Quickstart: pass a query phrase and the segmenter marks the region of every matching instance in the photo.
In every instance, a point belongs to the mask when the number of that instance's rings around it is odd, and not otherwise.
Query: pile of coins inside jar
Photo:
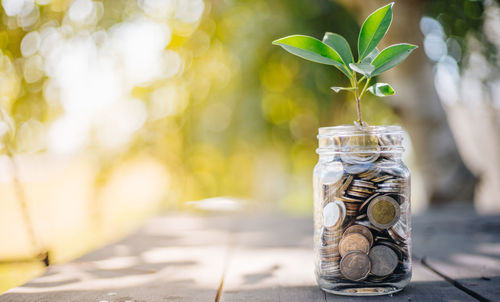
[[[322,223],[320,235],[321,244],[319,248],[319,276],[324,279],[360,282],[364,280],[374,282],[396,280],[408,270],[409,260],[408,232],[409,182],[406,171],[392,155],[381,152],[346,152],[336,156],[333,160],[342,164],[343,170],[341,178],[332,183],[321,182],[322,194]],[[375,145],[380,149],[389,138],[371,135],[361,143]],[[352,140],[342,141],[340,137],[338,144],[353,144]],[[356,137],[355,145],[359,145],[360,138]]]

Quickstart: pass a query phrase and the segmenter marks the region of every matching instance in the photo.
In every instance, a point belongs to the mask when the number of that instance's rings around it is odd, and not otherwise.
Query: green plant
[[[373,78],[403,62],[417,46],[405,43],[396,44],[379,51],[377,46],[387,32],[392,21],[392,9],[394,2],[375,10],[364,22],[359,33],[358,44],[358,57],[356,62],[346,39],[338,34],[327,32],[321,41],[313,37],[302,35],[292,35],[273,41],[273,45],[279,45],[289,52],[310,61],[333,66],[340,70],[350,81],[351,87],[330,87],[334,92],[345,90],[353,93],[356,102],[359,125],[363,125],[360,101],[367,90],[374,95],[382,97],[392,95],[396,92],[388,83],[370,83]]]

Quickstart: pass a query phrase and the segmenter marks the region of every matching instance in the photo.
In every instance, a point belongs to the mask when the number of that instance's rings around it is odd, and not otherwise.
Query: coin
[[[385,175],[378,177],[370,180],[377,183],[380,182],[385,181],[389,179],[391,179],[394,177],[390,175]]]
[[[378,183],[378,188],[385,187],[394,187],[403,188],[407,187],[407,184],[403,182],[398,182],[384,181],[386,182]]]
[[[372,234],[380,234],[384,232],[384,230],[373,225],[368,221],[359,221],[358,224],[362,225],[368,228],[372,231]]]
[[[340,233],[331,233],[325,228],[324,228],[321,233],[321,238],[322,246],[325,247],[332,244],[336,244],[340,241],[341,237],[342,237]]]
[[[346,234],[357,233],[363,235],[369,242],[369,244],[370,248],[373,244],[373,236],[370,230],[367,228],[361,225],[352,225],[344,231],[344,236],[348,235]]]
[[[349,175],[344,181],[342,185],[339,189],[340,194],[341,193],[345,191],[349,186],[353,180],[354,177],[351,175]]]
[[[349,190],[345,192],[350,196],[354,197],[365,198],[369,196],[369,194],[355,191],[351,190]]]
[[[369,252],[370,245],[369,241],[364,235],[357,233],[352,233],[348,234],[344,234],[343,238],[340,240],[339,245],[339,250],[340,254],[342,257],[348,253],[348,252],[356,250],[361,251],[365,253]]]
[[[340,137],[336,136],[334,138],[333,136],[332,143],[331,141],[332,146],[334,149],[335,150],[341,150],[342,143]]]
[[[340,258],[340,256],[337,245],[333,245],[329,246],[321,247],[319,251],[320,256],[324,258],[329,258],[336,257]]]
[[[354,281],[361,281],[365,279],[368,275],[370,271],[371,267],[370,259],[369,259],[368,255],[362,252],[358,251],[351,251],[342,258],[340,262],[340,270],[342,274],[346,279]]]
[[[334,270],[339,271],[340,269],[339,263],[340,259],[339,260],[339,261],[321,260],[321,261],[320,265],[322,270],[330,270],[330,271]]]
[[[397,222],[389,229],[388,230],[389,235],[397,242],[404,242],[407,240],[408,236],[405,230],[406,229],[401,222]]]
[[[334,202],[329,202],[323,209],[323,225],[327,228],[331,228],[335,226],[339,223],[341,219],[342,211],[338,204]]]
[[[394,143],[393,137],[390,135],[379,135],[379,138],[378,136],[380,146],[392,146]]]
[[[367,181],[363,180],[355,179],[352,184],[353,186],[366,188],[371,189],[375,189],[377,188],[372,181]]]
[[[320,273],[322,276],[326,276],[331,277],[340,276],[340,264],[338,260],[336,261],[332,261],[329,260],[325,261],[321,261],[320,264]]]
[[[373,195],[364,202],[361,205],[359,209],[360,212],[364,210],[371,201],[375,198],[380,195],[380,193],[376,193]]]
[[[375,170],[377,167],[372,163],[366,163],[362,162],[360,163],[348,164],[344,164],[344,171],[352,175],[360,174]]]
[[[398,203],[392,198],[386,195],[382,195],[375,198],[371,201],[368,207],[367,212],[368,217],[371,224],[379,228],[386,229],[394,225],[399,218],[400,214],[400,207]]]
[[[373,189],[369,189],[364,187],[360,187],[352,185],[349,189],[348,191],[353,191],[362,193],[369,194],[373,193]]]
[[[373,147],[378,146],[379,142],[377,136],[366,133],[367,134],[354,135],[350,136],[348,142],[348,144],[352,146],[369,147]]]
[[[368,216],[365,214],[363,214],[358,216],[357,215],[356,220],[362,220],[366,218]]]
[[[396,244],[390,241],[384,240],[375,240],[375,241],[377,245],[382,245],[386,246],[390,248],[395,252],[397,253],[398,257],[398,259],[403,257],[403,256],[408,254],[407,247],[406,245],[402,244]]]
[[[386,194],[396,194],[401,192],[401,189],[395,188],[380,188],[382,189],[377,189],[376,192]]]
[[[333,196],[335,191],[333,186],[329,184],[323,184],[322,188],[324,189],[322,191],[323,195],[322,199],[324,204],[330,202]]]
[[[407,182],[407,180],[403,178],[401,178],[397,177],[399,178],[394,178],[386,180],[385,179],[385,183],[389,183],[406,184]]]
[[[379,146],[378,137],[374,135],[367,133],[362,134],[350,136],[345,146],[343,146],[343,151],[347,151],[346,158],[348,155],[348,160],[355,162],[357,161],[360,162],[374,161],[380,156],[379,150]]]
[[[340,196],[337,198],[345,202],[358,203],[362,203],[363,201],[363,199],[354,198],[350,197],[343,195],[345,196]]]
[[[345,205],[343,201],[337,198],[335,198],[334,201],[340,208],[341,210],[341,217],[342,221],[343,221],[346,215],[346,209]]]
[[[373,247],[370,251],[368,255],[371,263],[371,273],[376,276],[386,276],[391,274],[395,270],[397,266],[399,261],[398,257],[394,251],[390,247],[383,245],[378,245]]]
[[[358,175],[361,179],[362,180],[370,180],[378,176],[379,174],[379,168],[375,166],[372,169],[365,172],[361,173]]]

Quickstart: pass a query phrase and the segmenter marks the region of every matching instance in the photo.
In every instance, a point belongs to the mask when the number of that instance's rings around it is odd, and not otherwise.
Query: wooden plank
[[[20,287],[11,290],[0,296],[2,302],[15,302],[92,301],[122,302],[127,301],[210,301],[214,299],[222,272],[227,251],[227,241],[228,235],[225,217],[190,217],[182,215],[153,219],[137,233],[119,242],[89,254],[70,263],[51,267],[46,274]]]
[[[497,300],[500,295],[500,216],[481,216],[474,214],[472,208],[464,207],[448,208],[431,211],[425,215],[419,216],[414,219],[414,224],[418,230],[414,239],[414,248],[415,254],[425,257],[427,264],[433,269],[457,282],[462,286],[484,298],[492,301]]]
[[[222,294],[223,301],[359,301],[358,297],[350,297],[327,294],[320,290],[316,284],[313,271],[312,234],[312,219],[294,218],[279,216],[263,216],[238,219],[238,224],[233,227],[237,235],[237,241],[231,256]],[[415,260],[412,281],[409,287],[402,292],[394,295],[397,300],[404,301],[471,301],[470,297],[441,278],[423,267],[419,262]],[[388,296],[370,297],[372,301],[385,301]]]
[[[313,272],[312,233],[312,222],[310,218],[292,218],[279,215],[264,216],[241,217],[233,227],[234,236],[233,247],[228,264],[228,269],[225,277],[222,297],[222,301],[325,301],[325,295],[316,285]]]
[[[411,282],[403,291],[389,296],[396,301],[471,301],[472,298],[452,285],[423,267],[418,260],[413,262],[413,274]],[[337,301],[359,301],[359,297],[350,297],[338,296],[328,293],[326,301],[330,302]],[[387,301],[388,296],[375,296],[377,297],[370,297],[370,301]]]
[[[350,301],[358,298],[338,296],[324,293],[318,288],[314,279],[312,245],[312,218],[289,217],[277,214],[197,217],[175,214],[152,220],[137,233],[119,242],[89,254],[68,264],[51,267],[47,274],[0,296],[0,302],[91,301],[123,302],[128,301],[211,301],[215,299],[223,274],[224,281],[220,297],[222,301]],[[468,211],[448,212],[437,212],[415,217],[413,227],[413,244],[415,256],[427,257],[428,261],[486,297],[495,300],[498,288],[500,242],[498,217],[487,217],[471,216]],[[403,292],[394,295],[393,299],[400,301],[472,301],[472,297],[423,266],[414,258],[413,280]],[[374,301],[385,301],[387,296],[370,298]]]

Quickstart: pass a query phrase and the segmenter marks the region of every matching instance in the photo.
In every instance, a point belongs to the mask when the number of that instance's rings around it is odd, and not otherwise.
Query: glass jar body
[[[318,153],[319,161],[314,170],[314,236],[315,270],[317,281],[320,288],[328,292],[344,295],[382,295],[401,291],[411,280],[411,270],[410,172],[401,159],[403,150],[401,143],[404,132],[398,127],[386,127],[382,126],[360,128],[353,126],[340,126],[337,127],[320,128]]]

